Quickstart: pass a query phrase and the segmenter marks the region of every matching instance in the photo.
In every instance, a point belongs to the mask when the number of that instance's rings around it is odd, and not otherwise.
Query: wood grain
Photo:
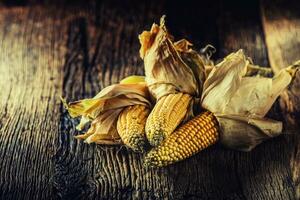
[[[125,148],[95,145],[89,145],[77,140],[73,136],[79,134],[74,128],[78,120],[71,119],[59,101],[59,96],[65,97],[70,101],[93,96],[103,88],[129,75],[144,73],[142,62],[138,55],[139,45],[137,37],[142,30],[149,29],[154,21],[158,22],[162,14],[167,14],[167,24],[177,40],[184,37],[192,41],[198,50],[207,43],[215,45],[219,50],[215,57],[222,57],[231,51],[244,47],[248,55],[253,57],[256,64],[268,66],[268,50],[265,44],[260,18],[258,0],[248,4],[243,10],[238,10],[243,6],[233,3],[225,4],[218,1],[199,4],[191,0],[185,1],[184,5],[179,2],[169,1],[139,2],[135,0],[122,1],[116,0],[110,1],[104,0],[85,3],[76,2],[68,7],[63,1],[58,4],[52,4],[45,0],[47,6],[33,6],[29,0],[25,7],[0,7],[0,160],[0,199],[285,199],[295,199],[291,172],[289,166],[290,153],[289,140],[284,137],[280,137],[258,146],[252,153],[242,153],[222,148],[218,145],[211,147],[184,161],[162,169],[147,169],[142,166],[143,155],[133,153]],[[296,163],[294,168],[300,165]]]
[[[52,157],[55,151],[54,144],[58,129],[60,112],[59,107],[59,96],[61,93],[61,79],[60,74],[61,68],[64,58],[64,38],[61,31],[56,30],[63,30],[62,24],[54,17],[48,17],[48,10],[41,10],[38,7],[33,9],[15,8],[0,8],[0,88],[1,93],[0,98],[0,193],[0,199],[45,199],[52,196],[53,192],[52,187],[54,168]]]
[[[138,34],[143,30],[145,25],[149,28],[154,20],[158,21],[160,16],[154,4],[144,4],[131,7],[130,2],[122,8],[113,6],[120,3],[116,1],[112,2],[107,1],[84,9],[70,11],[70,13],[77,13],[70,16],[71,19],[68,24],[68,36],[66,60],[64,67],[64,82],[63,86],[64,94],[69,100],[76,100],[80,98],[93,96],[103,88],[131,74],[143,74],[142,62],[138,55],[139,44],[137,38]],[[160,198],[170,195],[168,181],[156,172],[148,172],[142,166],[142,156],[131,152],[123,148],[91,145],[86,144],[73,138],[74,134],[78,134],[75,130],[75,122],[71,120],[66,112],[62,108],[62,116],[59,142],[56,157],[55,188],[60,198],[75,198],[82,199],[86,198],[107,199],[147,199]],[[96,5],[97,14],[91,8]],[[81,16],[77,17],[79,12]],[[77,173],[68,173],[72,171]]]
[[[300,41],[299,37],[300,31],[300,16],[299,12],[300,6],[297,1],[291,1],[287,6],[286,2],[277,0],[278,1],[263,1],[261,11],[264,30],[270,63],[275,72],[276,72],[300,59]],[[300,117],[300,72],[299,70],[290,87],[281,95],[280,103],[286,126],[285,128],[293,132],[298,131],[295,135],[289,136],[291,148],[291,160],[290,164],[292,169],[292,174],[294,183],[296,190],[296,197],[300,200],[300,135],[299,131]]]
[[[294,195],[294,189],[292,184],[291,175],[288,162],[289,160],[289,153],[288,143],[282,136],[261,144],[252,151],[248,153],[236,152],[233,153],[233,157],[236,167],[235,172],[240,182],[240,186],[246,199],[293,199]],[[262,30],[261,22],[259,13],[255,11],[259,9],[259,1],[250,1],[244,2],[228,1],[220,5],[221,8],[219,22],[220,27],[219,31],[220,35],[220,53],[222,57],[229,53],[237,50],[241,48],[244,49],[247,56],[251,57],[254,63],[263,66],[268,66],[267,49],[264,40],[264,36]],[[270,117],[274,118],[274,110]],[[247,7],[247,9],[240,9],[243,7]],[[275,184],[277,189],[273,189]],[[266,178],[268,177],[273,177],[270,179]]]

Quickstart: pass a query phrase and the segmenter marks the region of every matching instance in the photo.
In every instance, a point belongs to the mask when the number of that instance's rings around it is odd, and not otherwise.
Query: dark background
[[[143,66],[138,54],[139,47],[138,34],[151,27],[153,22],[158,23],[161,16],[166,13],[167,26],[176,39],[186,38],[194,44],[194,48],[198,50],[208,44],[215,46],[217,50],[213,57],[217,60],[236,50],[243,48],[256,64],[277,70],[287,66],[300,58],[300,3],[296,1],[271,0],[227,1],[173,1],[169,0],[155,1],[120,0],[92,1],[2,1],[0,6],[0,199],[256,199],[299,199],[300,195],[300,151],[299,134],[291,135],[284,135],[261,144],[250,153],[233,151],[215,145],[180,163],[161,169],[146,170],[142,165],[143,155],[135,154],[124,148],[95,145],[88,145],[72,137],[78,133],[75,129],[76,120],[71,119],[62,107],[59,97],[64,96],[70,101],[93,96],[103,88],[129,75],[136,74],[143,74]],[[283,120],[286,128],[294,128],[299,122],[299,81],[292,87],[277,102],[268,115],[273,118]]]

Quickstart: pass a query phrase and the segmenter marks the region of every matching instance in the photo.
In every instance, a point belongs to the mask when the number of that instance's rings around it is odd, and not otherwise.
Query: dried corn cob
[[[146,137],[145,132],[145,128],[146,120],[150,112],[149,108],[143,105],[132,105],[134,106],[129,106],[124,109],[120,114],[118,118],[117,125],[117,129],[120,136],[124,144],[136,152],[144,152],[147,140]]]
[[[175,94],[170,94],[163,97],[158,101],[148,117],[146,124],[146,135],[148,140],[151,145],[156,146],[166,137],[172,133],[181,122],[185,116],[189,105],[191,100],[191,96],[187,94],[179,93]]]
[[[150,167],[160,167],[168,165],[184,159],[189,157],[193,155],[211,145],[215,143],[218,139],[218,123],[212,112],[206,111],[197,116],[180,127],[172,134],[168,137],[157,147],[153,149],[146,155],[144,165]]]

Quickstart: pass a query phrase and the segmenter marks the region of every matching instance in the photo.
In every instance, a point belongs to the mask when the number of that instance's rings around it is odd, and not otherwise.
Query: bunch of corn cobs
[[[89,143],[108,144],[119,144],[124,145],[136,152],[145,152],[144,165],[151,167],[159,167],[168,165],[187,158],[215,143],[222,137],[226,146],[242,150],[250,150],[257,144],[267,138],[280,134],[282,127],[281,122],[265,120],[264,116],[280,93],[291,81],[296,69],[296,64],[274,78],[264,78],[272,73],[269,69],[254,66],[241,50],[228,56],[221,62],[215,65],[210,59],[213,48],[209,46],[200,52],[195,51],[190,48],[192,44],[185,40],[173,41],[173,37],[169,34],[162,17],[160,25],[153,24],[151,31],[144,31],[139,37],[141,44],[140,55],[144,62],[146,76],[130,76],[119,83],[106,88],[93,98],[70,103],[65,105],[72,117],[82,116],[78,129],[82,130],[88,120],[92,122],[88,132],[77,137]],[[243,131],[253,132],[252,137],[258,138],[253,145],[253,138],[248,138],[242,135]],[[251,91],[255,96],[264,95],[258,103],[252,102]],[[255,85],[248,84],[249,75],[255,73],[258,81],[251,80]],[[267,82],[271,87],[260,89]],[[245,106],[246,102],[249,98],[249,107]],[[244,101],[238,101],[241,95]],[[268,103],[260,103],[266,99]],[[267,135],[266,129],[271,130]],[[245,92],[249,96],[242,96]],[[236,134],[232,129],[238,130]],[[257,82],[263,82],[259,86]],[[237,144],[233,141],[241,141]],[[272,128],[268,129],[269,124]]]

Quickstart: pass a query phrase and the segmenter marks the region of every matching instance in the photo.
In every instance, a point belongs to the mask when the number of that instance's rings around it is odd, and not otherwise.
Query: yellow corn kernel
[[[133,150],[133,151],[138,152],[144,152],[147,143],[147,139],[145,133],[145,128],[146,120],[150,112],[149,108],[143,105],[132,105],[134,106],[129,106],[124,109],[120,114],[118,118],[117,125],[117,129],[120,136],[120,137],[125,145]]]
[[[158,146],[150,151],[146,156],[144,162],[145,166],[152,167],[160,167],[168,165],[187,158],[195,154],[213,144],[217,141],[219,136],[218,131],[218,123],[216,119],[212,113],[208,111],[205,111],[191,120],[181,126],[172,134],[168,137]],[[204,127],[212,127],[208,129],[204,129]],[[168,150],[172,148],[172,152]]]
[[[176,94],[170,94],[163,97],[158,101],[148,117],[146,124],[146,135],[149,142],[152,146],[156,146],[166,137],[172,133],[181,122],[184,118],[187,112],[187,110],[191,100],[191,96],[187,94],[178,93]]]

